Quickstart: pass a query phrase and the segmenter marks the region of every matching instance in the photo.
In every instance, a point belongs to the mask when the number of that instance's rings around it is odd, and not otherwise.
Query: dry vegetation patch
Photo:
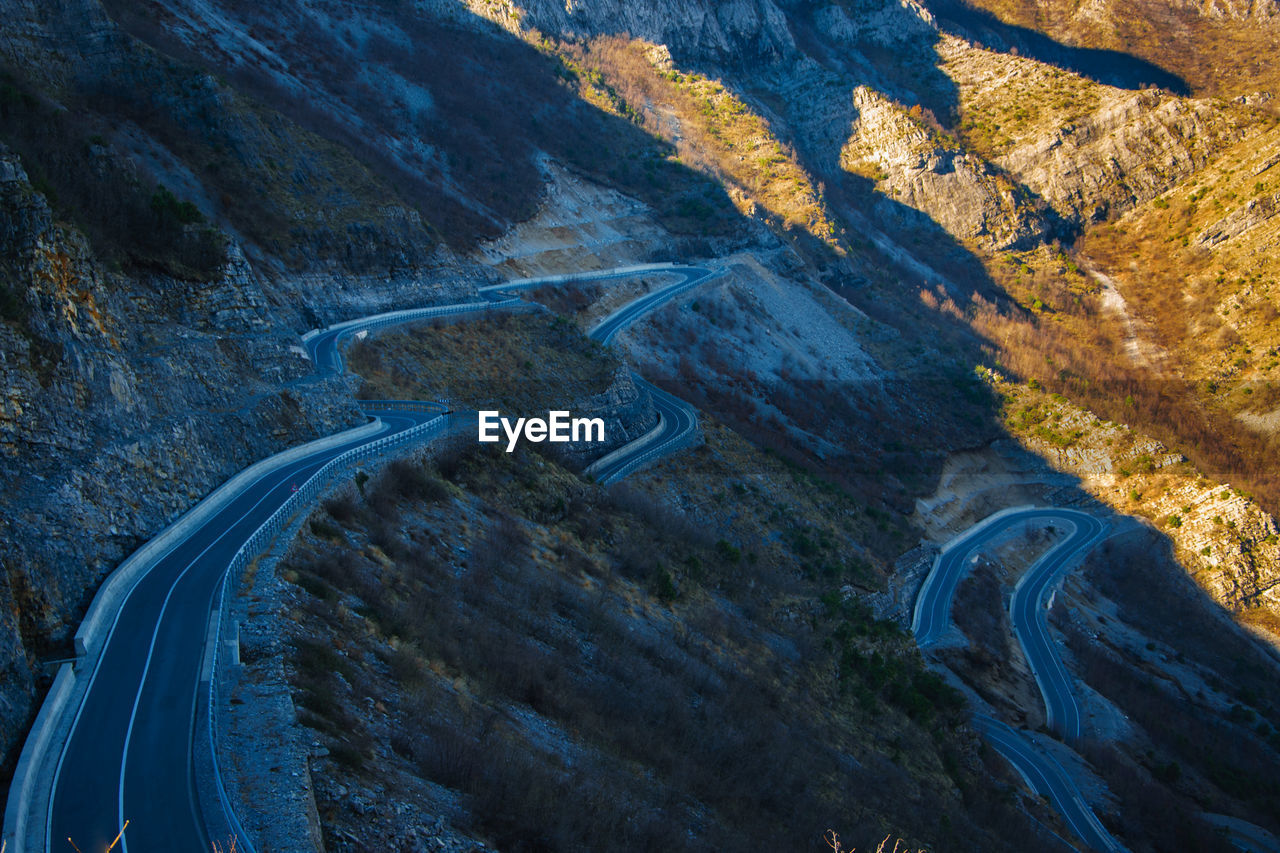
[[[841,230],[826,208],[821,191],[798,160],[796,152],[775,134],[767,119],[724,83],[695,71],[679,70],[664,47],[618,37],[599,37],[580,43],[548,43],[579,77],[594,85],[600,105],[645,127],[650,133],[673,140],[681,161],[722,183],[741,214],[759,216],[779,231],[798,230],[843,253]]]
[[[1233,419],[1233,412],[1205,404],[1203,385],[1175,375],[1160,375],[1132,362],[1123,317],[1105,309],[1100,286],[1085,278],[1072,260],[1055,249],[1042,249],[987,262],[990,275],[1023,304],[1015,308],[1001,307],[977,297],[963,307],[939,293],[921,293],[924,304],[968,322],[988,340],[987,355],[1005,374],[1018,376],[1037,387],[1058,393],[1107,421],[1130,425],[1165,444],[1179,448],[1205,474],[1254,495],[1265,509],[1274,512],[1280,505],[1280,478],[1270,460],[1275,458],[1276,436],[1251,431]],[[1271,390],[1262,388],[1254,399],[1266,401]]]
[[[352,345],[349,354],[350,367],[364,380],[358,394],[365,399],[448,400],[454,409],[494,408],[515,413],[527,413],[562,407],[608,390],[622,364],[616,354],[583,335],[573,321],[543,313],[503,314],[454,322],[436,322],[426,326],[378,336]]]
[[[1280,46],[1280,32],[1275,19],[1260,12],[1266,7],[1234,2],[1206,4],[1171,4],[1149,0],[1113,0],[1084,7],[1074,0],[980,0],[973,5],[992,12],[1000,21],[1046,34],[1060,43],[1139,57],[1184,79],[1199,94],[1232,96],[1261,90],[1280,91],[1280,76],[1273,60]]]
[[[957,84],[959,104],[958,130],[965,143],[983,157],[994,159],[1012,149],[1079,121],[1097,109],[1107,88],[1074,73],[1037,61],[974,47],[955,37],[945,36],[940,43],[940,55],[944,58],[943,69]]]
[[[1079,371],[1112,391],[1110,404],[1095,403],[1096,391],[1075,397],[1109,418],[1123,419],[1184,448],[1207,474],[1253,492],[1273,513],[1280,504],[1273,461],[1280,450],[1280,437],[1270,417],[1280,408],[1280,331],[1276,303],[1280,272],[1272,247],[1280,231],[1280,217],[1275,216],[1280,187],[1275,171],[1280,148],[1280,128],[1268,122],[1192,178],[1113,223],[1093,228],[1083,239],[1079,252],[1113,276],[1129,305],[1171,360],[1170,372],[1179,379],[1125,377],[1116,368]],[[1115,403],[1130,399],[1133,414],[1125,417]],[[1101,344],[1113,352],[1120,340],[1113,334]]]
[[[287,562],[286,577],[297,582],[292,677],[303,720],[329,748],[318,772],[349,790],[379,790],[380,807],[360,815],[332,784],[317,786],[327,843],[337,850],[405,835],[403,815],[446,812],[456,826],[503,849],[705,848],[724,845],[821,850],[823,832],[834,825],[861,844],[874,844],[888,831],[960,849],[1018,848],[1038,831],[989,782],[957,696],[923,666],[908,635],[873,618],[856,594],[841,594],[821,569],[812,581],[799,566],[827,550],[824,520],[791,526],[781,541],[756,546],[729,514],[712,525],[638,489],[589,486],[542,455],[445,451],[431,463],[400,463],[318,511]],[[743,503],[765,505],[769,495],[755,493]]]
[[[1229,393],[1243,382],[1280,380],[1280,328],[1275,300],[1280,296],[1280,261],[1272,250],[1280,234],[1277,199],[1280,195],[1280,125],[1270,125],[1224,152],[1209,168],[1114,223],[1091,230],[1080,250],[1116,276],[1129,300],[1152,322],[1163,344],[1177,353],[1186,375],[1215,384],[1208,394],[1229,409],[1251,407],[1257,403]]]
[[[703,416],[705,443],[694,451],[660,462],[636,476],[636,486],[663,502],[677,504],[684,513],[732,528],[743,539],[733,544],[747,553],[769,552],[784,565],[790,560],[795,577],[869,591],[883,590],[889,568],[888,561],[900,553],[910,531],[900,515],[881,502],[855,498],[853,492],[773,452],[758,449],[723,424]]]

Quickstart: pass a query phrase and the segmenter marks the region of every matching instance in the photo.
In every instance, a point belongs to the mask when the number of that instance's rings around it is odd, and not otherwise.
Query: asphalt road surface
[[[1032,743],[1006,724],[985,715],[975,715],[974,725],[994,747],[1015,769],[1034,792],[1047,798],[1064,819],[1076,836],[1098,851],[1115,851],[1123,849],[1102,825],[1084,799],[1068,772],[1052,756],[1048,756]]]
[[[1106,527],[1094,516],[1075,510],[1056,508],[1030,508],[1011,511],[975,526],[952,542],[938,558],[918,597],[912,626],[919,645],[923,648],[936,644],[950,628],[950,611],[956,590],[976,554],[1012,528],[1032,522],[1048,522],[1073,532],[1042,555],[1027,571],[1015,589],[1010,608],[1011,620],[1043,696],[1050,725],[1068,738],[1078,738],[1081,733],[1081,716],[1070,678],[1049,636],[1044,605],[1044,595],[1072,562],[1082,556],[1102,538]]]
[[[619,309],[596,325],[588,336],[607,345],[617,334],[643,316],[668,302],[676,296],[701,284],[707,280],[720,274],[723,271],[692,267],[673,267],[666,271],[681,274],[682,280],[654,291],[631,302]]]
[[[680,446],[697,431],[697,411],[689,404],[649,383],[637,374],[632,374],[637,386],[649,392],[660,418],[658,426],[652,431],[626,446],[607,463],[592,472],[599,483],[610,484],[635,471],[642,465]],[[666,271],[681,274],[680,280],[643,296],[617,310],[599,323],[589,332],[588,337],[607,345],[622,331],[645,315],[655,310],[679,295],[722,273],[724,271],[692,267],[673,267]]]
[[[654,430],[620,449],[617,454],[611,454],[609,461],[590,472],[600,484],[610,484],[630,474],[646,463],[667,454],[680,446],[696,432],[698,423],[696,410],[686,402],[658,388],[637,375],[632,376],[638,387],[649,391],[660,420]]]

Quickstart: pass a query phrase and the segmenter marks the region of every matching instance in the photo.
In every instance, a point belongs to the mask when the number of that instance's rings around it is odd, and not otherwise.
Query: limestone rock
[[[944,142],[938,133],[877,92],[863,85],[854,91],[853,100],[859,116],[841,155],[842,165],[849,172],[870,168],[880,190],[894,201],[921,212],[956,237],[998,250],[1029,247],[1043,238],[1048,226],[1022,190],[976,157]]]
[[[1153,90],[1119,95],[1079,123],[1062,126],[1053,133],[1020,146],[998,158],[997,162],[1069,220],[1083,223],[1094,222],[1154,198],[1203,165],[1222,145],[1239,137],[1243,130],[1220,107],[1209,101],[1182,99]]]

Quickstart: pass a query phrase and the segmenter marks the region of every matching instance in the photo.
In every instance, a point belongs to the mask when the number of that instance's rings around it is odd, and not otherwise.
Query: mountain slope
[[[1247,83],[1271,81],[1272,18],[1266,6],[1173,7],[1144,20],[1131,0],[1081,6],[779,0],[566,3],[175,0],[15,2],[0,25],[0,473],[20,486],[1,495],[6,571],[0,588],[0,739],[10,768],[45,681],[40,660],[67,655],[68,636],[104,574],[219,481],[256,457],[357,421],[353,379],[313,380],[296,334],[341,318],[472,295],[502,276],[598,269],[653,260],[719,259],[729,270],[717,283],[681,297],[619,339],[619,352],[717,422],[713,451],[673,460],[641,486],[663,510],[642,518],[553,461],[467,457],[474,480],[442,486],[442,501],[496,536],[521,532],[518,577],[497,577],[523,594],[564,601],[575,627],[528,654],[573,661],[578,616],[570,591],[599,584],[608,615],[667,642],[723,643],[727,669],[746,673],[732,695],[761,691],[776,708],[720,708],[776,729],[774,710],[818,722],[795,736],[824,772],[803,780],[782,755],[789,788],[750,790],[760,814],[740,814],[692,770],[617,741],[597,719],[632,724],[601,704],[546,706],[572,748],[538,748],[541,723],[514,725],[525,761],[556,788],[566,754],[644,766],[652,810],[671,807],[692,829],[692,847],[714,843],[717,832],[821,844],[819,824],[855,824],[859,841],[892,830],[918,844],[1016,848],[1028,824],[1052,819],[1031,802],[1015,808],[974,791],[1006,789],[965,734],[963,716],[884,623],[863,618],[869,603],[898,614],[919,577],[928,549],[952,524],[1016,497],[944,495],[956,457],[999,457],[1009,434],[1084,484],[1021,459],[1034,498],[1188,521],[1176,542],[1210,542],[1201,566],[1183,545],[1205,601],[1243,609],[1240,618],[1266,630],[1277,606],[1268,593],[1279,575],[1269,514],[1278,511],[1271,247],[1276,212],[1274,103]],[[438,507],[413,507],[410,542],[359,511],[338,537],[321,515],[288,570],[322,579],[285,590],[289,602],[333,616],[336,628],[294,633],[297,659],[270,646],[276,672],[317,677],[293,694],[338,749],[324,766],[335,810],[344,774],[375,758],[394,763],[399,784],[424,785],[432,744],[396,744],[379,729],[342,757],[343,727],[372,720],[350,678],[393,698],[389,719],[418,714],[406,678],[440,698],[476,686],[457,709],[418,721],[462,733],[464,754],[487,735],[477,720],[551,702],[546,683],[517,686],[406,617],[400,595],[433,593],[431,608],[474,607],[480,646],[506,636],[501,601],[467,602],[456,548],[484,545],[473,530],[454,531]],[[528,502],[542,490],[600,506],[620,538],[662,537],[670,510],[727,546],[672,543],[637,570],[632,550]],[[1143,764],[1138,738],[1126,743],[1125,771],[1141,781],[1117,793],[1128,841],[1140,848],[1160,812],[1138,806],[1153,791],[1187,796],[1161,768]],[[564,316],[556,330],[588,322],[653,283],[590,282],[535,294]],[[522,834],[565,831],[548,847],[581,845],[600,827],[511,825],[470,801],[471,838],[516,844]],[[1249,535],[1219,536],[1180,496],[1238,491]],[[450,798],[497,796],[512,768],[437,769],[451,792],[422,799],[444,809]],[[368,628],[364,653],[336,682],[313,671]],[[596,569],[558,578],[557,562],[532,544],[560,540]],[[443,375],[461,377],[480,362],[466,352],[486,331],[441,336],[459,346]],[[640,693],[648,666],[719,666],[687,655],[637,662],[624,689]],[[832,495],[833,504],[769,503],[749,485]],[[1144,448],[1164,446],[1177,469],[1160,470],[1128,441],[1107,443],[1115,420]],[[384,388],[412,387],[414,347],[387,357],[399,372]],[[860,812],[849,797],[882,776],[893,792]],[[603,674],[592,660],[564,675],[578,690]],[[431,541],[428,572],[395,551]],[[521,629],[535,637],[558,619],[537,608]],[[360,822],[324,814],[334,844]],[[727,636],[698,622],[729,620],[757,639]],[[763,564],[740,565],[744,543],[759,538]],[[1227,786],[1217,802],[1229,811],[1249,794]],[[866,562],[886,577],[883,587],[850,568]],[[787,823],[788,808],[809,815],[800,831]],[[700,730],[674,717],[684,743]],[[1256,713],[1280,721],[1260,693]],[[1210,48],[1231,54],[1217,74]]]

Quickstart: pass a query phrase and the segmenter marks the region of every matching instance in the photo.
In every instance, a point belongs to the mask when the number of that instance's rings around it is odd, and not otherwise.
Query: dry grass
[[[607,390],[621,365],[617,355],[584,336],[572,321],[544,314],[516,314],[481,318],[458,323],[440,323],[380,336],[351,346],[349,361],[352,370],[364,379],[358,395],[365,399],[447,400],[454,409],[496,407],[510,412],[528,413],[561,407]]]
[[[892,835],[887,835],[876,846],[875,853],[911,853],[910,849],[902,838],[895,838],[891,849],[886,848]],[[824,836],[824,840],[834,853],[855,853],[856,848],[844,848],[838,834],[833,830],[828,829]],[[917,848],[916,853],[926,853],[923,849]]]
[[[129,824],[131,820],[126,820],[118,834],[105,849],[103,853],[109,853],[116,848],[123,838]],[[67,842],[77,853],[81,853],[80,849],[71,838],[67,837]],[[4,853],[4,845],[0,845],[0,853]],[[216,844],[215,846],[215,853],[221,853],[221,851],[216,851]]]
[[[1144,367],[1130,365],[1124,342],[1124,332],[1118,320],[1103,311],[1097,289],[1086,282],[1068,259],[1050,251],[1002,262],[988,261],[991,275],[1029,308],[1002,309],[978,297],[965,307],[928,292],[922,296],[938,310],[968,321],[988,342],[987,357],[1004,372],[1061,394],[1105,420],[1127,424],[1186,454],[1201,472],[1253,495],[1272,514],[1280,510],[1280,474],[1269,461],[1275,458],[1277,437],[1248,431],[1227,412],[1205,405],[1202,384],[1181,378],[1156,375]]]
[[[581,78],[592,81],[593,98],[599,105],[633,121],[655,135],[674,141],[681,161],[722,184],[742,215],[760,217],[780,231],[798,229],[839,252],[844,252],[840,228],[826,208],[821,191],[797,160],[796,152],[777,138],[767,120],[723,82],[696,72],[679,70],[664,49],[641,41],[615,37],[598,37],[582,43],[556,43],[553,48]]]
[[[1172,4],[1149,0],[1117,0],[1090,7],[1087,15],[1076,0],[975,0],[973,5],[991,12],[1004,22],[1037,31],[1065,44],[1114,51],[1145,60],[1183,78],[1197,94],[1229,96],[1263,90],[1280,91],[1280,71],[1273,59],[1280,50],[1280,32],[1273,21],[1262,17],[1235,17],[1230,14],[1214,15],[1207,10],[1230,6],[1249,8],[1249,4],[1228,3],[1205,6],[1198,4]]]
[[[1046,276],[1039,264],[991,265],[992,275],[1031,311],[1021,316],[981,308],[975,312],[978,325],[996,345],[997,358],[1015,373],[1070,396],[1104,418],[1132,424],[1186,453],[1204,473],[1255,494],[1270,512],[1280,511],[1280,480],[1270,462],[1280,450],[1280,433],[1266,426],[1269,415],[1280,407],[1280,337],[1275,300],[1280,284],[1280,266],[1271,248],[1280,232],[1280,217],[1266,215],[1268,203],[1280,189],[1273,159],[1280,150],[1280,127],[1267,122],[1191,179],[1117,221],[1090,229],[1077,250],[1116,280],[1131,313],[1171,360],[1159,374],[1129,364],[1122,327],[1102,310],[1095,291],[1058,273]],[[1219,239],[1241,222],[1253,225],[1235,238]],[[1038,300],[1053,312],[1037,309]]]
[[[1280,218],[1265,212],[1280,189],[1280,168],[1270,161],[1280,150],[1280,125],[1270,125],[1224,152],[1214,163],[1168,193],[1114,223],[1091,230],[1080,249],[1117,279],[1134,308],[1151,322],[1162,344],[1178,354],[1184,374],[1199,380],[1214,380],[1222,393],[1210,392],[1224,407],[1238,409],[1251,402],[1228,394],[1241,381],[1280,379],[1275,351],[1280,342],[1275,303],[1280,293],[1280,260],[1271,249],[1280,237]],[[1233,224],[1257,223],[1236,237],[1226,238]]]
[[[959,102],[958,130],[965,144],[983,157],[993,159],[1013,148],[1078,121],[1094,111],[1101,104],[1104,87],[1080,75],[1029,59],[971,47],[955,37],[944,37],[940,51],[944,59],[943,69],[956,83]]]

